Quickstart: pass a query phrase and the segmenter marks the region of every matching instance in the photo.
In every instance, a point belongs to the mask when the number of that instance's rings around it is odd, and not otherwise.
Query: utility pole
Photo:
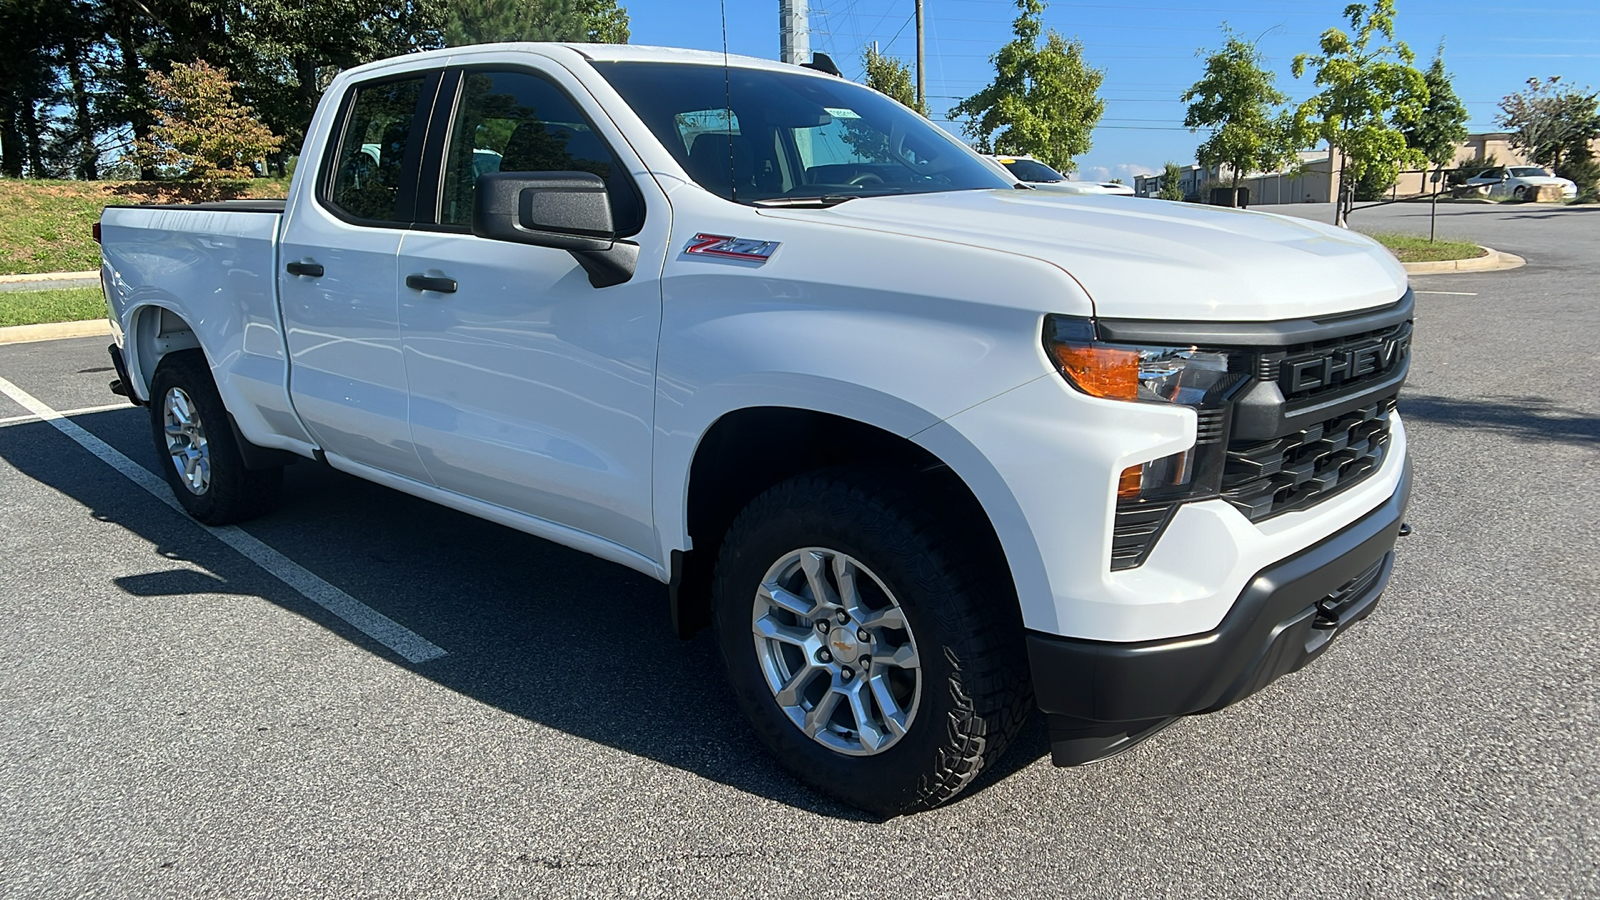
[[[924,22],[923,0],[914,0],[916,40],[916,98],[919,108],[927,110],[925,87]]]
[[[810,62],[812,58],[808,21],[809,15],[809,0],[779,0],[780,26],[780,58],[783,63],[800,64]]]

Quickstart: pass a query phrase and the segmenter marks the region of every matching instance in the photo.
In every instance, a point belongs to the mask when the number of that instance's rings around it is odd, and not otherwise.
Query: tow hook
[[[1408,523],[1402,522],[1399,528],[1398,537],[1402,538],[1411,536],[1413,532],[1412,526]]]

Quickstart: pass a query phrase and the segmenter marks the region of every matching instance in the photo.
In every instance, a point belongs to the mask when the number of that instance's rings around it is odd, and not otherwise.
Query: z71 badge
[[[764,263],[780,246],[779,242],[706,234],[701,233],[694,236],[683,251],[688,254],[711,256]]]

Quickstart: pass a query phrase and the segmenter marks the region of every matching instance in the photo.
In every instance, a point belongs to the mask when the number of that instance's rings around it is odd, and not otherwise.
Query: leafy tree
[[[1391,184],[1403,166],[1422,166],[1427,162],[1424,152],[1408,145],[1403,129],[1413,126],[1422,115],[1429,93],[1424,76],[1412,66],[1414,55],[1404,43],[1394,40],[1395,0],[1372,0],[1372,7],[1353,3],[1344,10],[1354,36],[1336,28],[1327,29],[1319,39],[1320,54],[1298,54],[1291,69],[1297,79],[1312,69],[1320,92],[1303,102],[1295,113],[1296,131],[1313,140],[1327,140],[1331,153],[1340,159],[1340,193],[1335,212],[1335,224],[1344,225],[1356,184],[1376,168]]]
[[[277,150],[282,141],[254,116],[253,110],[238,103],[233,96],[233,84],[226,69],[213,67],[201,60],[191,64],[175,64],[170,75],[150,72],[149,85],[158,102],[151,115],[156,119],[150,138],[136,141],[134,153],[147,166],[175,170],[182,177],[201,179],[243,178],[253,175],[252,164]]]
[[[924,104],[919,105],[916,101],[911,71],[909,66],[898,59],[881,53],[874,47],[868,47],[863,54],[862,61],[865,84],[926,116],[929,112]]]
[[[1590,144],[1600,133],[1600,93],[1588,88],[1581,89],[1561,84],[1559,75],[1543,81],[1529,78],[1527,89],[1502,99],[1499,124],[1511,131],[1513,146],[1525,151],[1530,160],[1574,181],[1584,195],[1593,196],[1600,181],[1600,165],[1596,164]]]
[[[996,77],[987,87],[956,105],[949,113],[949,119],[966,118],[963,130],[983,152],[1029,154],[1062,173],[1077,170],[1073,157],[1087,152],[1092,146],[1091,133],[1103,114],[1105,103],[1096,96],[1105,74],[1085,64],[1081,41],[1068,42],[1052,29],[1046,33],[1041,20],[1046,4],[1041,0],[1015,0],[1020,15],[1012,22],[1015,37],[990,58],[996,68]]]
[[[1427,90],[1427,99],[1422,113],[1418,118],[1401,129],[1409,146],[1421,152],[1438,170],[1453,162],[1459,147],[1468,135],[1466,124],[1468,112],[1454,91],[1451,77],[1446,70],[1442,58],[1443,48],[1442,44],[1424,77]]]
[[[444,18],[443,36],[446,47],[503,41],[535,41],[626,42],[629,36],[628,17],[625,8],[618,7],[615,0],[445,0],[447,13]]]
[[[1273,74],[1260,66],[1263,59],[1254,43],[1243,40],[1230,30],[1223,47],[1207,56],[1205,75],[1180,96],[1182,101],[1189,104],[1184,125],[1193,131],[1205,127],[1214,131],[1197,149],[1197,160],[1206,167],[1228,166],[1234,188],[1248,171],[1273,171],[1295,158],[1296,142],[1288,113],[1273,115],[1272,108],[1286,102],[1288,97],[1276,89]]]
[[[1182,169],[1176,162],[1169,161],[1163,165],[1162,184],[1158,195],[1159,199],[1174,201],[1181,201],[1185,198],[1181,185]]]

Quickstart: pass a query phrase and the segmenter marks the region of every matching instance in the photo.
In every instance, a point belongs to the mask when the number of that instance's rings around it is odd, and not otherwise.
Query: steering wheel
[[[883,178],[875,173],[869,172],[864,172],[858,174],[849,180],[848,184],[852,186],[863,186],[871,184],[881,184],[885,183]]]

